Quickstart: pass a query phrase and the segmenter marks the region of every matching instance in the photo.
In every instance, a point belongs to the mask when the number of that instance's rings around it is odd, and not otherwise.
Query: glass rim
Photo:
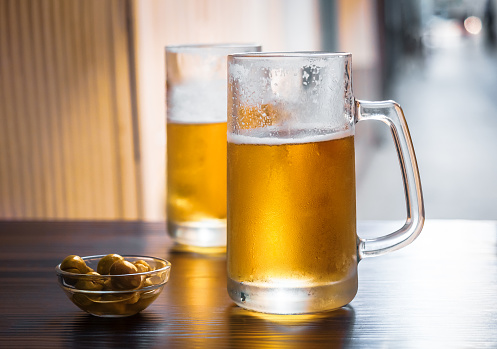
[[[128,274],[109,275],[109,274],[98,275],[94,275],[75,273],[68,272],[60,268],[62,263],[59,263],[55,268],[57,275],[71,276],[75,278],[91,278],[118,278],[133,275],[151,275],[158,272],[163,272],[171,268],[171,262],[163,258],[157,257],[148,256],[140,255],[131,255],[125,254],[120,256],[124,258],[128,257],[135,258],[154,260],[159,260],[165,263],[165,266],[161,267],[161,268],[150,271]],[[93,255],[89,256],[80,257],[85,261],[92,259],[101,259],[107,255]]]
[[[166,45],[165,48],[166,52],[172,52],[174,53],[186,51],[191,51],[203,49],[221,49],[219,50],[226,49],[261,49],[263,45],[256,43],[219,43],[215,44],[196,44]]]
[[[237,59],[240,58],[244,59],[245,58],[249,59],[252,58],[333,58],[338,57],[349,58],[353,55],[348,52],[339,52],[317,51],[297,51],[293,52],[289,51],[276,51],[274,52],[257,52],[239,53],[229,54],[228,57]]]

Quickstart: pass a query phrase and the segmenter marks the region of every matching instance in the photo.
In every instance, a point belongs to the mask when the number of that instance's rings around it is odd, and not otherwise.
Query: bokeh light
[[[476,35],[480,33],[482,29],[482,22],[479,17],[474,16],[470,16],[464,20],[464,26],[465,30],[471,34]]]

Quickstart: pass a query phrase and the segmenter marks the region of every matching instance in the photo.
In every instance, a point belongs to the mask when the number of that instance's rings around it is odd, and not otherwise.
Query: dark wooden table
[[[497,221],[428,221],[420,237],[407,248],[382,257],[363,260],[359,266],[359,291],[354,301],[348,306],[333,312],[308,316],[272,316],[248,312],[233,305],[226,293],[225,258],[171,252],[172,245],[164,231],[164,224],[129,222],[0,222],[0,348],[50,347],[115,348],[129,347],[242,348],[274,347],[281,348],[345,347],[370,348],[497,348]],[[86,314],[73,305],[57,285],[54,268],[67,254],[87,255],[112,253],[163,256],[172,262],[171,278],[160,297],[147,309],[133,317],[118,319],[102,319]],[[358,225],[363,235],[383,234],[400,225],[394,222],[369,222]]]

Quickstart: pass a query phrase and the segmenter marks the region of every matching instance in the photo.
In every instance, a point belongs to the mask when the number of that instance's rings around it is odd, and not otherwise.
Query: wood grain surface
[[[172,252],[172,242],[166,237],[164,224],[131,222],[0,222],[0,348],[7,348],[89,348],[212,348],[318,348],[322,347],[353,348],[497,348],[497,223],[488,221],[428,221],[420,237],[410,246],[386,256],[361,261],[359,267],[359,292],[350,305],[333,312],[303,316],[273,316],[249,312],[235,306],[226,295],[225,256],[206,256]],[[88,255],[109,253],[141,254],[165,257],[172,262],[171,278],[156,302],[137,316],[119,319],[102,319],[86,314],[73,305],[57,285],[54,267],[68,254]],[[359,224],[360,235],[382,235],[396,228],[396,222],[369,222]]]

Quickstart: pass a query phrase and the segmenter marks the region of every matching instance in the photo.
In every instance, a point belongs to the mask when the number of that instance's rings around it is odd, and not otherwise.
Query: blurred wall
[[[0,8],[0,219],[135,219],[141,216],[141,201],[139,187],[138,152],[135,129],[136,114],[133,108],[133,86],[130,78],[132,69],[130,57],[128,20],[130,15],[129,2],[122,0],[47,0],[41,1],[19,0],[1,0]]]
[[[336,43],[338,51],[352,53],[352,68],[354,96],[358,99],[367,100],[376,100],[389,99],[384,94],[383,80],[384,76],[384,71],[382,66],[384,46],[383,36],[380,36],[383,16],[382,0],[336,0],[336,7]],[[359,185],[366,173],[377,147],[381,141],[382,135],[386,129],[383,124],[371,122],[357,123],[355,140],[356,156],[356,181]]]
[[[338,47],[339,51],[348,52],[352,53],[353,60],[352,64],[353,70],[354,86],[354,90],[356,98],[373,100],[382,98],[382,89],[381,82],[382,74],[380,57],[382,49],[380,39],[378,34],[379,30],[377,1],[373,0],[339,0],[338,5],[337,17],[338,25]]]

